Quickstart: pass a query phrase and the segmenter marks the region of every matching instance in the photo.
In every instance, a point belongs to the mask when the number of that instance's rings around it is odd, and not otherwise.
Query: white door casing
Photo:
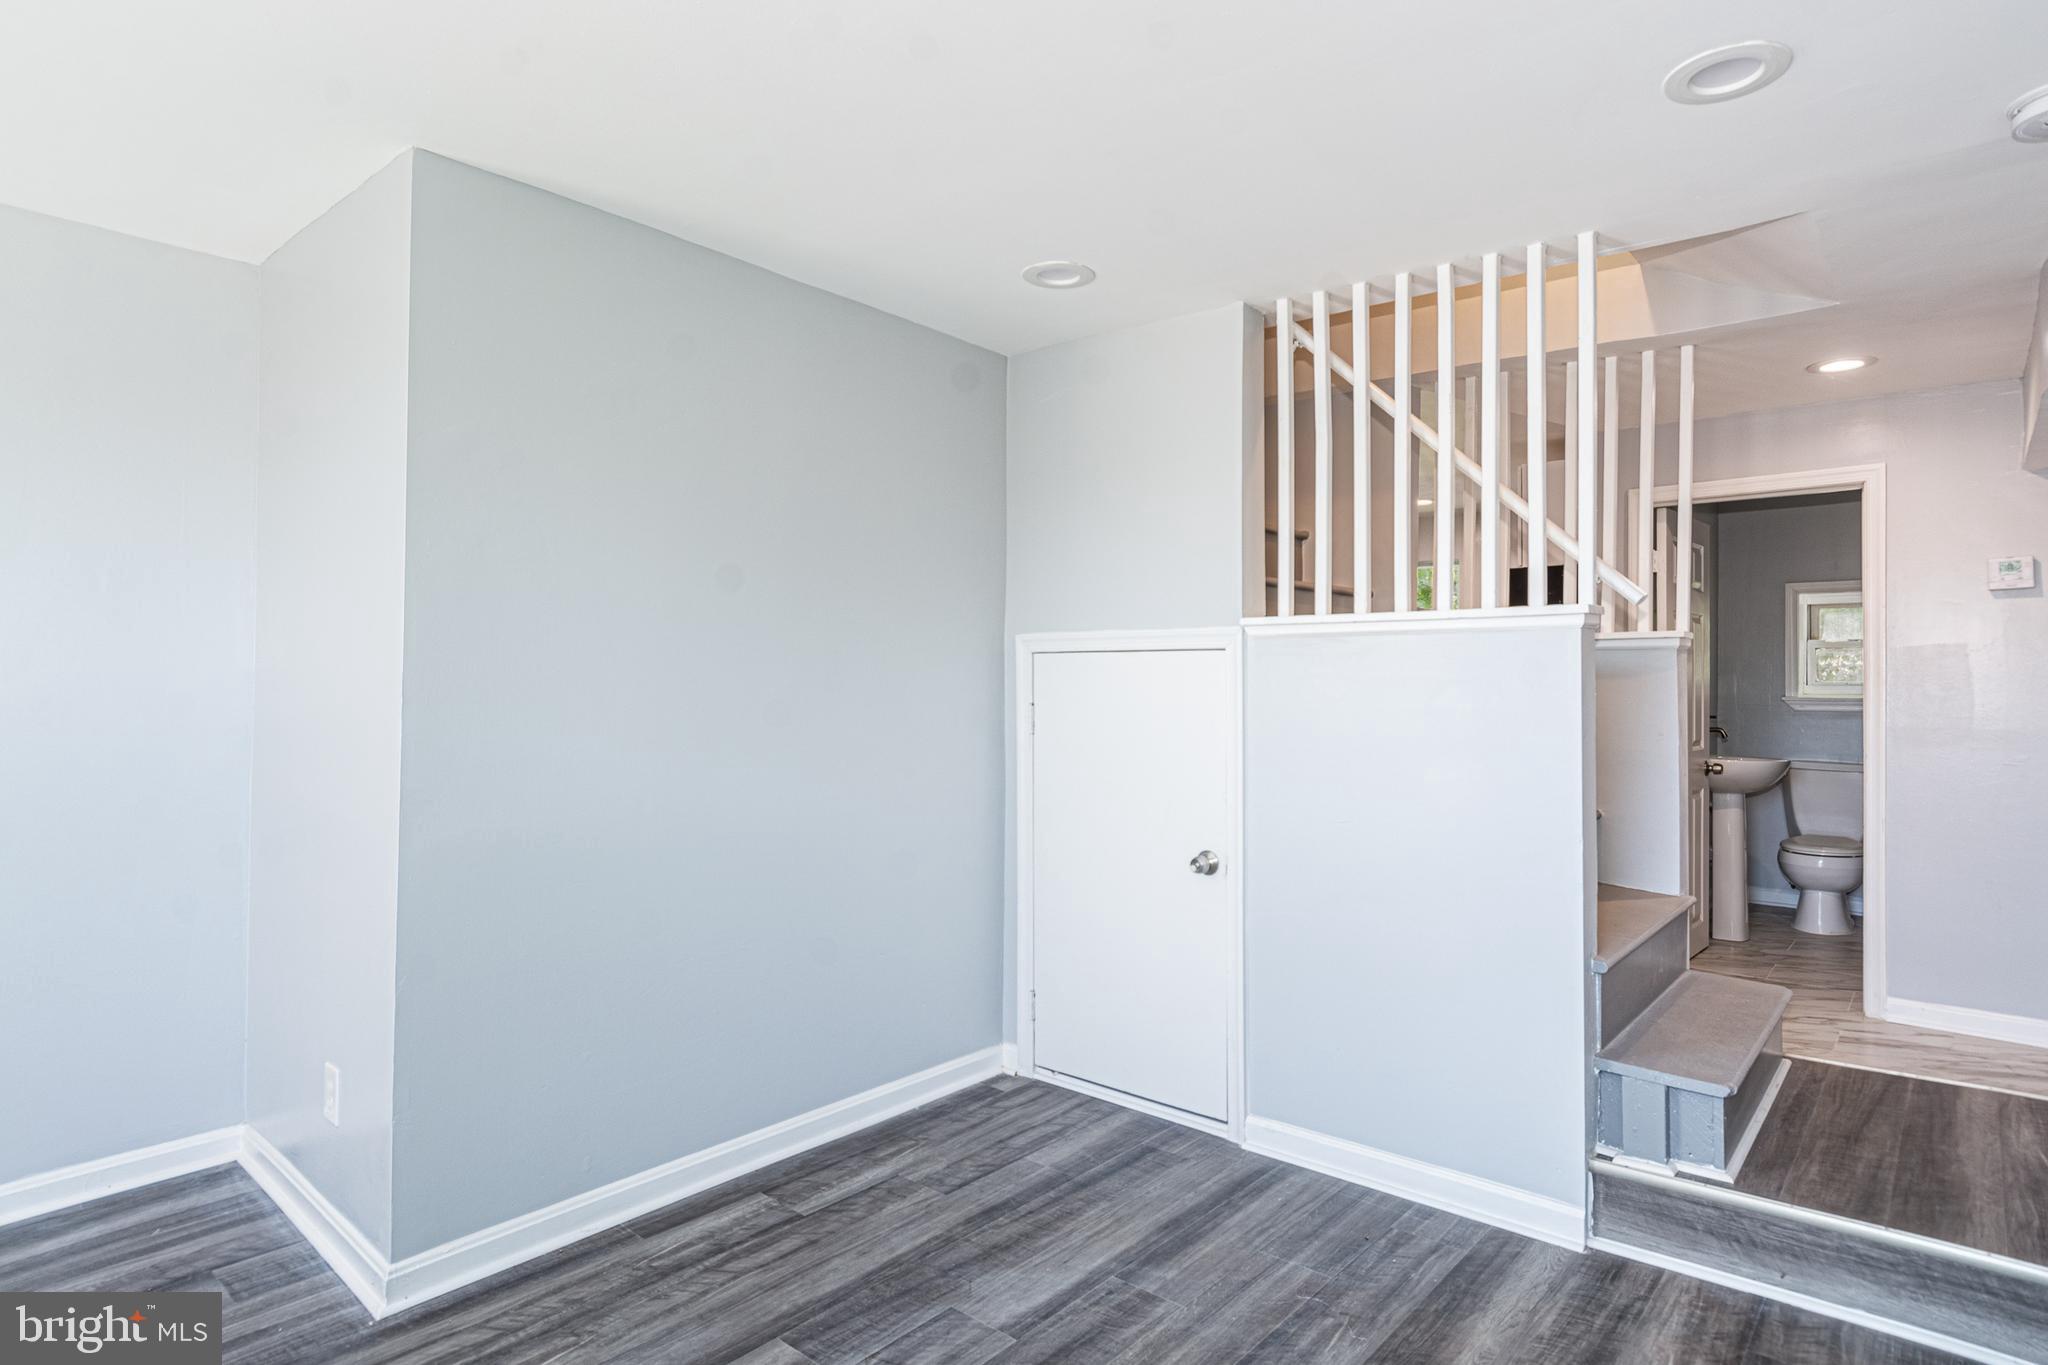
[[[1687,842],[1686,890],[1694,900],[1688,914],[1689,954],[1697,954],[1709,946],[1711,800],[1705,769],[1710,756],[1709,727],[1712,722],[1712,673],[1713,585],[1712,522],[1696,516],[1691,543],[1692,562],[1682,570],[1693,575],[1689,612],[1691,619],[1684,627],[1691,631],[1690,684],[1688,715]]]

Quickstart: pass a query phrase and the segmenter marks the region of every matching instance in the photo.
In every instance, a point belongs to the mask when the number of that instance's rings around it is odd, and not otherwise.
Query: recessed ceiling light
[[[1417,506],[1421,508],[1432,508],[1435,504],[1434,500],[1429,498],[1422,498],[1417,500]]]
[[[2006,112],[2010,121],[2012,138],[2022,142],[2048,142],[2048,85],[2029,92],[2009,106]]]
[[[1829,375],[1845,373],[1862,369],[1875,364],[1878,358],[1872,356],[1845,356],[1814,363],[1806,368],[1811,373]]]
[[[1672,70],[1664,79],[1663,91],[1670,99],[1683,104],[1708,104],[1738,98],[1765,87],[1783,75],[1793,60],[1792,50],[1780,42],[1754,40],[1718,47],[1695,55]]]
[[[1037,263],[1026,268],[1022,273],[1023,280],[1037,287],[1059,290],[1078,288],[1086,285],[1096,279],[1096,271],[1075,261],[1055,260]]]

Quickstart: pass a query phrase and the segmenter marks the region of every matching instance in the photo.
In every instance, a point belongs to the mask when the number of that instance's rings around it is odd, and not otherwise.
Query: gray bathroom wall
[[[258,306],[255,268],[13,209],[0,208],[0,638],[8,642],[0,688],[0,1039],[6,1039],[5,1099],[0,1102],[0,1182],[190,1136],[240,1121],[253,641]]]
[[[1798,469],[1882,463],[1887,470],[1887,810],[1889,987],[1893,997],[2048,1020],[2048,917],[2041,914],[2041,886],[2048,883],[2048,849],[2038,837],[2040,774],[2048,768],[2048,708],[2042,705],[2042,679],[2048,676],[2048,600],[2041,592],[1992,593],[1985,586],[1986,560],[2009,553],[2048,557],[2048,481],[2019,467],[2018,381],[2005,381],[1702,421],[1695,436],[1698,478],[1713,479]],[[1661,478],[1669,482],[1675,438],[1666,432]]]
[[[397,159],[282,247],[261,268],[263,344],[257,535],[259,596],[248,971],[247,1117],[379,1250],[390,1251],[392,1072],[406,493],[407,323],[412,156]],[[322,1117],[323,1068],[331,1062],[341,1073],[341,1123],[333,1127]]]
[[[1714,709],[1720,724],[1730,732],[1726,752],[1859,763],[1862,755],[1861,710],[1799,710],[1785,702],[1785,585],[1796,582],[1861,580],[1860,500],[1853,494],[1729,503],[1719,507],[1716,554]]]
[[[1720,504],[1716,510],[1714,711],[1729,737],[1721,752],[1856,763],[1862,762],[1862,715],[1860,709],[1800,710],[1785,702],[1785,587],[1788,583],[1861,580],[1860,499],[1853,493]],[[1782,785],[1750,800],[1749,884],[1782,899],[1794,893],[1777,864],[1777,847],[1789,830]]]
[[[408,511],[394,1253],[409,1254],[998,1042],[1001,903],[1004,358],[585,206],[423,152],[416,163]]]

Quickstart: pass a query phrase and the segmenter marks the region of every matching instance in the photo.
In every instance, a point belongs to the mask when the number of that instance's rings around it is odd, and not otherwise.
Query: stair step
[[[1612,1042],[1594,1055],[1595,1069],[1721,1099],[1734,1095],[1777,1034],[1792,993],[1783,986],[1688,970]]]
[[[1693,904],[1692,896],[1663,894],[1603,883],[1598,886],[1597,907],[1597,945],[1591,968],[1597,974],[1604,974],[1628,955],[1648,942],[1671,920],[1686,913]]]
[[[1644,1173],[1599,1158],[1592,1162],[1592,1241],[1597,1247],[1809,1306],[1825,1305],[1873,1326],[1971,1359],[2048,1361],[2048,1268],[1688,1179]]]

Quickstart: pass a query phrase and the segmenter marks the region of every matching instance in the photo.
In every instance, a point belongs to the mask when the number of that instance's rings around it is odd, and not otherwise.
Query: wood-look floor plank
[[[2048,1266],[2048,1100],[1794,1059],[1774,1107],[1735,1183],[1739,1191]]]
[[[235,1168],[204,1172],[0,1230],[0,1283],[19,1288],[216,1288],[223,1294],[227,1361],[242,1365],[605,1365],[685,1361],[713,1365],[1093,1365],[1354,1365],[1365,1360],[1777,1360],[1924,1361],[1934,1356],[1763,1301],[1597,1254],[1582,1257],[1248,1154],[1225,1141],[1043,1083],[1005,1077],[710,1190],[375,1324],[257,1188]],[[2041,1157],[2048,1129],[2019,1124],[1964,1139],[1945,1123],[1983,1125],[1987,1112],[1971,1110],[1915,1131],[1964,1143],[1978,1165],[2013,1170]],[[1829,1171],[1784,1153],[1774,1179],[1823,1182]]]

